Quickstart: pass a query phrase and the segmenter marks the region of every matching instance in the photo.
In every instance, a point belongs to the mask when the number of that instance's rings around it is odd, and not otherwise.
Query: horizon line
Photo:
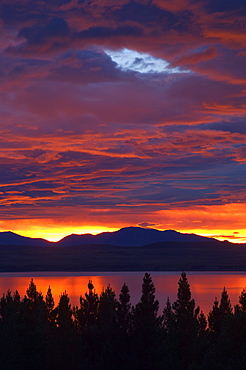
[[[205,233],[189,232],[179,231],[172,229],[159,229],[148,226],[142,227],[144,226],[134,226],[130,225],[132,226],[128,226],[112,229],[108,228],[108,230],[95,232],[84,232],[78,233],[74,232],[70,233],[58,238],[50,238],[39,236],[38,237],[28,235],[24,232],[18,232],[10,230],[1,230],[0,233],[7,233],[9,232],[14,234],[25,238],[36,239],[42,239],[48,242],[53,243],[57,243],[67,237],[73,235],[91,235],[96,236],[105,233],[114,233],[122,229],[132,228],[136,228],[149,230],[153,230],[162,232],[169,231],[173,231],[181,234],[192,235],[192,234],[206,238],[214,239],[223,242],[229,242],[235,244],[246,244],[246,237],[238,237],[234,235],[233,236],[227,235],[217,235]]]

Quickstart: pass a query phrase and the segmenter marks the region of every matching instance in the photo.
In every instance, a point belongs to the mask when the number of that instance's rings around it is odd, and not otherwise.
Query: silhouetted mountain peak
[[[18,234],[11,231],[5,231],[0,233],[2,234],[0,235],[13,235],[22,236]]]
[[[118,230],[114,232],[104,232],[96,235],[88,234],[72,234],[65,237],[56,243],[47,241],[47,240],[39,238],[31,238],[22,236],[9,231],[0,233],[0,244],[11,245],[43,246],[62,246],[67,247],[86,244],[105,244],[117,246],[130,246],[134,247],[161,242],[198,242],[211,240],[215,239],[200,236],[193,234],[183,234],[174,230],[168,230],[162,231],[154,229],[130,226]]]
[[[53,243],[41,238],[36,238],[26,237],[18,234],[11,231],[7,231],[3,232],[0,232],[0,244],[11,245],[17,245],[36,246],[45,246],[52,245]]]
[[[183,234],[174,230],[168,230],[162,231],[154,229],[148,228],[144,228],[131,226],[129,227],[122,228],[114,232],[104,232],[97,235],[87,234],[77,235],[79,234],[74,234],[67,236],[61,240],[57,244],[60,246],[70,246],[82,244],[105,244],[119,246],[141,246],[154,243],[161,242],[171,241],[198,242],[210,240],[215,240],[213,239],[204,237],[193,234]]]

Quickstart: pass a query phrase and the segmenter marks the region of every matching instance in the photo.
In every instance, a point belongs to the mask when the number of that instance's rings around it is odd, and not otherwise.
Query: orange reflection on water
[[[71,305],[78,305],[80,296],[85,294],[88,290],[87,286],[89,281],[91,279],[95,288],[96,292],[100,294],[103,288],[106,288],[107,284],[107,279],[103,278],[100,276],[56,276],[52,275],[44,276],[35,276],[36,272],[32,275],[26,276],[8,276],[1,277],[5,274],[0,274],[0,293],[6,293],[9,288],[12,293],[17,289],[22,298],[25,294],[32,277],[37,287],[38,292],[41,292],[45,298],[49,286],[51,287],[52,293],[55,300],[55,304],[58,304],[59,298],[62,293],[66,291],[70,299]]]
[[[141,288],[144,272],[92,273],[70,272],[66,273],[60,272],[37,272],[33,273],[0,273],[0,296],[9,289],[13,292],[17,289],[22,299],[32,277],[38,289],[45,297],[49,284],[57,306],[60,295],[65,291],[69,296],[72,306],[78,305],[80,296],[85,294],[88,290],[87,284],[91,279],[96,291],[99,296],[103,289],[109,284],[116,293],[117,299],[124,282],[130,288],[131,302],[134,306],[140,300],[141,294]],[[237,304],[239,296],[242,290],[246,285],[246,274],[242,272],[239,273],[235,272],[188,272],[187,276],[190,284],[192,296],[203,312],[207,315],[212,308],[216,296],[220,301],[221,291],[225,285],[228,292],[232,305]],[[160,307],[159,314],[161,314],[168,296],[172,303],[177,299],[178,283],[180,276],[180,272],[150,272],[156,289],[156,297],[160,303]]]
[[[188,272],[187,275],[191,290],[192,298],[194,298],[197,306],[199,305],[201,310],[207,315],[212,308],[216,296],[220,302],[221,293],[224,286],[226,287],[232,306],[236,305],[239,300],[239,296],[244,287],[246,287],[246,273],[242,272]],[[177,299],[178,283],[180,276],[177,272],[167,272],[163,273],[152,273],[152,275],[156,289],[156,295],[160,302],[160,308],[162,309],[166,302],[167,297],[169,297],[172,303]]]

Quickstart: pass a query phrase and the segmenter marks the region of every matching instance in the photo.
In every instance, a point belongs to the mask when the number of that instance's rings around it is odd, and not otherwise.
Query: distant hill
[[[79,235],[73,234],[68,236],[57,242],[57,246],[72,246],[86,244],[105,244],[119,246],[143,246],[152,243],[171,241],[194,242],[204,241],[209,240],[214,240],[214,239],[202,237],[194,234],[186,234],[180,233],[176,231],[171,230],[161,231],[153,229],[147,229],[139,227],[127,227],[119,230],[115,232],[105,232],[95,235],[87,234]]]
[[[221,242],[215,239],[203,237],[193,234],[184,234],[171,230],[162,231],[133,227],[127,227],[114,232],[107,232],[96,235],[70,235],[57,242],[50,242],[44,239],[23,237],[12,232],[0,232],[0,272],[29,271],[193,271],[246,271],[246,244],[234,244],[227,241]]]
[[[35,238],[25,237],[9,231],[6,232],[0,232],[0,244],[3,245],[16,245],[23,246],[21,245],[30,246],[50,246],[54,244],[55,243],[53,243],[41,238]]]
[[[200,236],[193,234],[184,234],[171,230],[161,231],[153,229],[148,229],[137,227],[126,227],[114,232],[106,232],[95,235],[89,234],[85,234],[79,235],[75,234],[69,235],[57,242],[50,242],[44,239],[24,237],[12,232],[0,232],[0,244],[7,245],[44,246],[69,247],[81,245],[97,244],[104,244],[125,247],[132,247],[142,246],[153,243],[164,242],[194,242],[211,241],[215,239]]]

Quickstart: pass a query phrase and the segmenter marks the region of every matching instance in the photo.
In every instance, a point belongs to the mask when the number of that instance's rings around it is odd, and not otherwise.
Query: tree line
[[[158,315],[159,303],[155,296],[155,287],[150,274],[146,273],[143,278],[141,299],[135,306],[131,305],[129,287],[124,283],[118,298],[109,284],[98,296],[91,280],[88,284],[88,290],[80,299],[80,305],[72,308],[67,292],[61,295],[56,307],[50,286],[45,297],[38,290],[32,279],[22,300],[18,292],[7,291],[0,300],[0,368],[4,370],[62,369],[109,370],[153,370],[166,369],[179,370],[246,369],[246,289],[242,291],[237,306],[232,307],[226,288],[222,291],[220,300],[215,299],[213,306],[207,317],[203,313],[192,298],[189,283],[185,272],[183,272],[178,283],[177,301],[171,303],[168,297],[164,311]]]

